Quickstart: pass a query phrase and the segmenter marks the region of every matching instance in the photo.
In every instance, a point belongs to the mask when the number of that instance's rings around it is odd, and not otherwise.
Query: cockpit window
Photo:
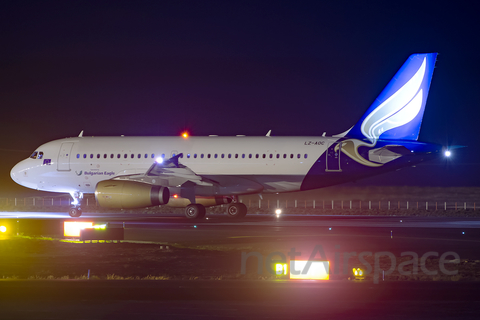
[[[43,152],[39,151],[41,152],[36,151],[34,152],[33,152],[31,156],[28,158],[35,159],[42,159],[43,157]]]

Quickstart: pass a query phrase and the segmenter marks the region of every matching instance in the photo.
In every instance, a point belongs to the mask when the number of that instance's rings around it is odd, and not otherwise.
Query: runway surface
[[[224,246],[239,248],[252,246],[261,247],[265,250],[278,250],[286,252],[293,248],[301,248],[305,252],[310,252],[317,245],[322,245],[326,252],[342,251],[369,252],[387,251],[396,254],[407,251],[414,251],[420,255],[426,252],[455,252],[463,259],[480,260],[480,218],[409,217],[375,216],[338,216],[282,215],[278,217],[274,215],[247,215],[246,219],[238,220],[232,219],[224,215],[208,215],[206,220],[190,220],[181,215],[96,214],[84,213],[80,219],[72,219],[66,213],[44,212],[0,212],[0,220],[5,219],[16,223],[16,228],[25,234],[50,235],[55,232],[61,235],[63,221],[93,221],[99,223],[109,223],[109,227],[124,227],[125,240],[129,241],[150,242],[188,246]],[[43,228],[35,228],[43,220]]]
[[[225,225],[246,226],[250,225],[265,226],[305,227],[318,226],[323,226],[332,227],[336,226],[351,227],[387,227],[430,228],[480,228],[480,210],[478,218],[450,217],[420,217],[349,215],[279,215],[281,216],[263,214],[259,215],[248,215],[244,218],[239,220],[230,218],[225,215],[217,214],[209,214],[205,219],[197,220],[192,220],[185,218],[183,214],[135,214],[113,213],[83,213],[81,217],[75,219],[70,217],[67,213],[57,212],[0,212],[0,219],[49,219],[107,221],[116,222],[122,221],[133,222],[137,221],[152,225],[156,223],[162,224],[213,225]]]

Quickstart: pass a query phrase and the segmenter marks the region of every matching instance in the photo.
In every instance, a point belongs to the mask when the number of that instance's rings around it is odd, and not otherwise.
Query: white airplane
[[[442,154],[442,146],[417,141],[437,54],[412,54],[363,116],[350,130],[336,136],[294,137],[277,137],[273,136],[251,137],[242,136],[232,137],[84,137],[83,132],[77,137],[56,140],[42,145],[28,158],[18,163],[11,171],[11,177],[16,183],[29,188],[51,192],[70,193],[73,199],[69,215],[78,218],[81,214],[81,204],[84,193],[94,193],[98,204],[103,207],[124,209],[166,205],[186,208],[185,213],[188,218],[202,218],[205,214],[205,207],[227,204],[227,214],[233,217],[244,217],[247,212],[246,206],[237,201],[239,195],[304,191],[347,182],[414,165]]]

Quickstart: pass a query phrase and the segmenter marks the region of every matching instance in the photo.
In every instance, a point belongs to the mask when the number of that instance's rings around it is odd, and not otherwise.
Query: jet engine
[[[132,181],[112,180],[105,180],[98,183],[95,190],[95,196],[97,201],[100,206],[108,208],[130,209],[135,208],[141,208],[153,206],[163,205],[169,202],[170,195],[169,188]]]

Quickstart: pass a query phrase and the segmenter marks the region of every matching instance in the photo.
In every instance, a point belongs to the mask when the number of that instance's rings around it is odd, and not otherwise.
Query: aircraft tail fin
[[[379,139],[392,140],[417,140],[418,138],[433,72],[435,65],[437,53],[428,53],[424,54],[412,54],[403,65],[358,122],[351,128],[345,136],[360,139],[367,139],[374,143]]]

